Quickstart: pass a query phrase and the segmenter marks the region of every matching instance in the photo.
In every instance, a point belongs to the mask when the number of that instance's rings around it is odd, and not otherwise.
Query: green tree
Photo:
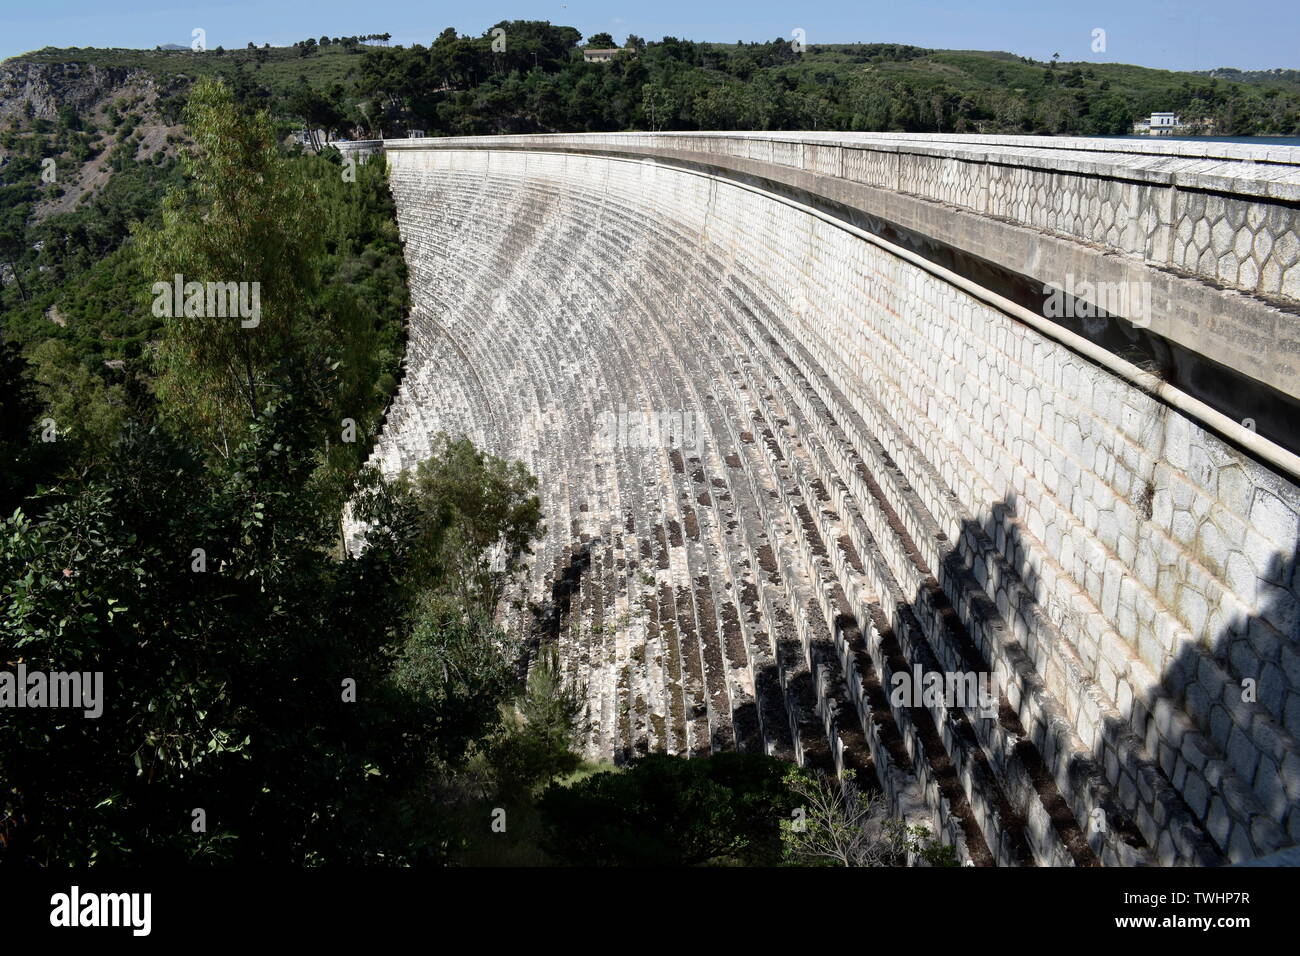
[[[390,483],[369,477],[355,505],[355,517],[370,529],[367,535],[391,547],[394,538],[401,539],[411,593],[429,604],[450,605],[491,618],[506,588],[520,570],[535,541],[545,532],[535,479],[520,462],[509,463],[478,448],[466,438],[453,439],[444,433],[435,438],[430,456],[411,473],[403,473]]]
[[[267,113],[242,114],[229,87],[219,81],[201,80],[194,88],[185,111],[197,149],[185,161],[187,183],[167,194],[159,228],[140,226],[133,230],[146,279],[155,283],[155,308],[175,314],[169,291],[177,274],[187,283],[242,283],[255,312],[221,315],[208,297],[192,312],[188,295],[179,314],[164,315],[156,392],[169,411],[204,438],[213,452],[226,455],[246,421],[287,388],[301,389],[319,417],[315,442],[322,456],[355,438],[364,439],[382,397],[375,390],[381,347],[390,346],[405,298],[385,316],[336,275],[353,248],[343,242],[363,223],[392,209],[369,201],[384,172],[381,163],[357,178],[365,184],[344,183],[336,165],[320,160],[305,163],[282,156]],[[355,453],[342,455],[352,469],[358,464]],[[349,418],[361,434],[344,434]],[[336,211],[351,206],[350,217],[336,217]],[[396,241],[389,237],[388,253],[396,256]]]
[[[266,399],[280,387],[273,374],[277,364],[296,361],[304,365],[310,345],[329,339],[310,306],[319,281],[315,266],[321,251],[315,184],[298,177],[279,154],[272,122],[266,113],[242,116],[227,85],[205,78],[196,83],[184,114],[197,151],[185,158],[186,186],[167,194],[160,229],[134,228],[147,279],[168,288],[177,274],[186,282],[246,283],[249,290],[258,284],[260,312],[255,319],[207,314],[207,308],[166,316],[159,358],[159,393],[164,402],[225,454],[240,424],[256,413]]]
[[[6,265],[12,281],[16,286],[23,301],[28,299],[27,293],[22,284],[21,275],[21,258],[25,252],[21,238],[22,227],[21,223],[12,222],[0,228],[0,264]]]
[[[442,761],[452,764],[461,763],[471,742],[483,736],[497,720],[498,709],[513,685],[512,649],[505,633],[484,617],[450,612],[427,613],[419,619],[403,647],[394,668],[393,678],[399,688],[413,697],[420,720]]]
[[[78,359],[72,347],[66,341],[47,339],[32,349],[28,356],[31,379],[36,383],[38,395],[61,440],[77,442],[88,459],[102,459],[118,436],[127,412],[127,403],[123,386],[106,384],[102,377],[95,375]]]
[[[34,427],[43,406],[28,375],[29,369],[19,350],[13,342],[0,342],[0,381],[7,382],[7,387],[0,389],[0,516],[9,515],[33,492],[38,481],[55,472],[63,463],[66,444],[40,441]]]
[[[431,756],[456,748],[460,724],[391,674],[409,640],[391,556],[375,550],[341,564],[328,555],[334,517],[305,487],[316,466],[307,442],[313,418],[286,399],[259,412],[220,469],[203,464],[194,449],[160,431],[129,428],[94,481],[69,481],[51,493],[38,523],[19,511],[0,530],[0,654],[36,669],[101,671],[106,677],[105,707],[100,718],[69,720],[57,710],[0,711],[0,777],[6,781],[0,858],[50,864],[239,861],[298,865],[333,861],[412,862],[437,852],[438,839],[411,810]],[[188,808],[205,807],[210,829],[200,836],[189,829]]]
[[[501,725],[485,747],[498,792],[508,799],[530,796],[537,787],[578,769],[582,761],[577,752],[585,694],[564,682],[555,648],[547,648],[534,662],[529,672],[524,693],[503,710]]]

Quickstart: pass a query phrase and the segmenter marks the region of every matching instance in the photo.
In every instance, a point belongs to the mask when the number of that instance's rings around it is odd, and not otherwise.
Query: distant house
[[[1158,112],[1150,114],[1149,119],[1139,120],[1133,126],[1133,133],[1145,135],[1169,135],[1183,131],[1188,128],[1183,123],[1179,114],[1172,112]]]
[[[583,56],[584,62],[607,62],[612,60],[616,54],[620,52],[620,48],[616,48],[598,49],[589,48],[583,50]]]
[[[426,137],[427,133],[425,130],[419,129],[409,129],[407,133],[407,138],[422,138]]]

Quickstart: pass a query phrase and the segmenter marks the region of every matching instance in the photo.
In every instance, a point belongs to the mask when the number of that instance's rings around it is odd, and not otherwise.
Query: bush
[[[504,710],[501,725],[487,746],[487,757],[498,793],[505,799],[528,798],[539,786],[578,769],[582,760],[576,752],[584,695],[563,683],[556,653],[552,649],[541,656],[530,671],[525,692],[515,705]]]
[[[689,866],[711,864],[773,865],[781,861],[780,823],[793,807],[792,797],[783,784],[788,764],[765,755],[723,753],[699,760],[659,755],[646,756],[624,771],[599,773],[567,788],[553,785],[543,793],[539,806],[545,825],[545,846],[556,860],[579,865],[624,866]]]
[[[858,867],[906,866],[911,854],[928,866],[957,866],[955,849],[932,838],[927,827],[888,817],[881,795],[877,793],[864,793],[858,786],[852,771],[847,771],[839,778],[792,767],[785,779],[785,785],[798,804],[795,816],[781,822],[781,837],[786,860],[797,865]]]
[[[439,759],[455,765],[463,761],[470,743],[488,732],[513,681],[505,633],[482,616],[467,616],[452,610],[430,612],[418,621],[402,649],[393,671],[395,685],[414,700],[418,719],[436,742]]]

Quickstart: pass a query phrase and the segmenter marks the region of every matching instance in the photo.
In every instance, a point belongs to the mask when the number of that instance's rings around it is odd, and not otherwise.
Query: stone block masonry
[[[587,688],[589,754],[621,760],[652,750],[693,756],[721,749],[762,750],[828,769],[850,767],[879,784],[898,813],[926,822],[969,861],[1003,865],[1206,864],[1251,859],[1300,842],[1300,601],[1300,494],[1292,474],[983,296],[814,208],[810,196],[828,196],[950,248],[981,240],[983,255],[1034,279],[1070,268],[1148,270],[1176,302],[1229,303],[1223,314],[1273,324],[1272,349],[1236,367],[1268,390],[1300,393],[1287,353],[1296,323],[1278,233],[1295,234],[1296,160],[1290,151],[1182,144],[1085,141],[787,134],[605,134],[390,142],[385,144],[411,278],[412,308],[406,374],[373,457],[386,472],[416,465],[438,431],[466,434],[496,453],[521,459],[539,476],[548,528],[525,588],[533,610],[503,612],[511,626],[558,645],[566,673]],[[991,674],[997,707],[947,699],[896,699],[894,674]],[[611,415],[638,420],[693,416],[695,443],[599,440]],[[1212,235],[1217,222],[1254,230],[1231,276]],[[1177,237],[1189,220],[1207,225],[1214,263]],[[1159,333],[1213,354],[1215,338],[1166,323]],[[1036,241],[1038,259],[1010,260]]]

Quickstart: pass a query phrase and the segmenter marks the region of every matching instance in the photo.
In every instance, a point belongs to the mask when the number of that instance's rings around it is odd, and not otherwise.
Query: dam
[[[558,650],[566,677],[585,690],[587,756],[623,762],[645,753],[765,752],[825,770],[851,769],[882,791],[893,813],[927,825],[974,866],[1216,865],[1249,861],[1300,843],[1300,415],[1300,148],[1192,142],[846,133],[625,133],[388,140],[338,144],[345,157],[387,156],[413,299],[404,374],[371,459],[388,474],[417,465],[438,433],[464,434],[495,454],[523,461],[538,477],[547,527],[522,589],[502,611],[507,627]],[[944,693],[916,692],[924,674],[937,674]],[[947,693],[969,676],[992,692]]]

